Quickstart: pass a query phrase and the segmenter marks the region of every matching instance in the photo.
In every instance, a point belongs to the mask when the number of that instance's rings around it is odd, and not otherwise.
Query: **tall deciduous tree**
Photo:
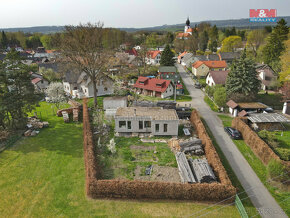
[[[281,72],[279,75],[279,79],[281,83],[282,82],[290,81],[290,36],[289,39],[284,43],[286,47],[286,48],[280,59],[281,59],[282,71]]]
[[[171,50],[169,45],[167,44],[163,52],[162,53],[160,63],[160,65],[167,66],[174,66],[175,61],[173,60],[174,54]]]
[[[258,79],[256,70],[254,64],[252,60],[246,57],[246,51],[244,51],[241,56],[241,58],[234,62],[231,66],[226,82],[226,86],[227,96],[232,99],[238,101],[245,101],[254,100],[261,86],[261,81]]]
[[[106,72],[108,61],[110,57],[112,57],[111,53],[103,47],[103,23],[99,22],[95,24],[87,23],[89,24],[81,24],[77,26],[67,26],[66,25],[61,47],[63,59],[63,62],[67,63],[70,67],[78,69],[79,72],[85,72],[91,80],[93,85],[94,97],[94,104],[97,108],[97,92],[96,83],[106,76],[104,72]]]
[[[289,29],[285,20],[281,19],[274,28],[268,39],[267,38],[267,43],[263,49],[263,56],[264,62],[272,67],[276,72],[280,72],[281,71],[281,67],[280,58],[281,55],[285,49],[284,41],[287,40],[288,36]]]
[[[241,47],[242,45],[242,40],[240,36],[230,36],[226,38],[225,38],[222,43],[222,47],[221,51],[224,52],[232,52],[237,48]]]
[[[265,35],[262,30],[254,30],[250,32],[247,37],[247,46],[253,53],[254,57],[258,56],[257,55],[257,51],[264,41],[265,37]]]
[[[207,48],[208,43],[209,39],[208,33],[205,29],[201,34],[200,36],[200,40],[199,44],[200,50],[205,51]]]

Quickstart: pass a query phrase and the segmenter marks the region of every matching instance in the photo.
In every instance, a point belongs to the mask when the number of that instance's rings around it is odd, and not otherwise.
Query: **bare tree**
[[[65,29],[64,36],[62,40],[61,46],[63,62],[67,64],[72,68],[77,68],[81,74],[81,72],[85,72],[91,80],[93,84],[94,96],[94,104],[97,108],[97,92],[96,83],[103,78],[107,76],[105,73],[107,68],[108,60],[112,55],[108,50],[104,48],[103,43],[103,23],[99,22],[95,24],[88,23],[86,24],[80,24],[77,26],[66,26]]]
[[[137,59],[140,63],[141,65],[142,68],[143,66],[143,72],[145,75],[147,68],[147,66],[146,59],[148,51],[148,47],[147,47],[146,43],[142,43],[144,44],[140,45],[140,50],[138,50],[138,54]],[[140,70],[138,67],[139,77],[140,75]]]

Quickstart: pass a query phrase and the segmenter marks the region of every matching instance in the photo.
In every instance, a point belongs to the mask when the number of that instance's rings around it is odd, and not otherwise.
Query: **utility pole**
[[[174,93],[174,101],[176,101],[176,82],[174,82],[174,88],[175,86]]]

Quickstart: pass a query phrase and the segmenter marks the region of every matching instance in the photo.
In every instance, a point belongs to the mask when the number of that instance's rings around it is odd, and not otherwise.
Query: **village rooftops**
[[[276,113],[256,113],[254,114],[250,114],[248,115],[248,119],[253,123],[281,123],[290,122],[290,120],[284,116],[280,114]]]
[[[160,107],[128,107],[126,108],[118,108],[116,113],[115,117],[129,117],[127,118],[136,117],[141,117],[139,118],[145,117],[149,117],[153,120],[179,120],[178,116],[177,115],[176,110],[172,109],[163,109]]]

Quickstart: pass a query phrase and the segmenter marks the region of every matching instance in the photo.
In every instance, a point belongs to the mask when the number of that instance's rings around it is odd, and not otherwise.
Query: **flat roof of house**
[[[129,107],[123,108],[123,107],[117,109],[115,117],[129,117],[127,118],[136,117],[150,117],[154,120],[179,120],[178,116],[177,115],[176,110],[172,109],[163,109],[160,107]]]
[[[257,113],[255,114],[249,114],[248,117],[249,120],[254,123],[277,123],[277,122],[281,123],[290,122],[290,120],[286,117],[280,114],[276,113]]]
[[[127,97],[125,96],[114,96],[110,97],[106,97],[102,100],[105,101],[120,100],[127,100]]]
[[[160,66],[159,68],[159,72],[171,72],[176,73],[177,71],[176,67],[174,66]]]

